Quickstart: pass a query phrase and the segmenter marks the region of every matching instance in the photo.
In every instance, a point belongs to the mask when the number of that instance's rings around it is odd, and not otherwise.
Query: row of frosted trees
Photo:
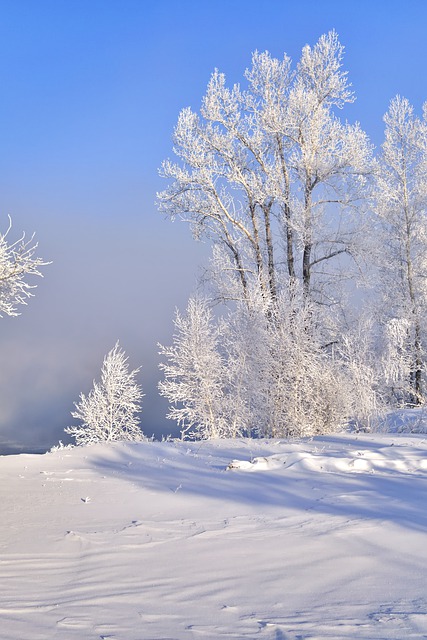
[[[245,86],[228,87],[223,73],[213,72],[199,114],[186,107],[181,113],[173,136],[176,162],[164,161],[161,172],[170,185],[159,196],[160,210],[169,217],[188,220],[195,238],[209,239],[213,249],[211,264],[206,272],[204,297],[192,298],[184,315],[176,313],[174,345],[162,348],[164,377],[159,390],[170,402],[169,417],[177,421],[184,435],[207,437],[314,435],[335,430],[352,421],[367,428],[388,408],[424,404],[427,278],[427,106],[418,118],[406,98],[394,98],[385,117],[385,141],[377,155],[361,127],[344,122],[338,115],[354,98],[342,62],[343,49],[335,32],[322,36],[314,47],[305,46],[296,66],[286,55],[279,61],[266,52],[253,54],[252,67],[245,72]]]

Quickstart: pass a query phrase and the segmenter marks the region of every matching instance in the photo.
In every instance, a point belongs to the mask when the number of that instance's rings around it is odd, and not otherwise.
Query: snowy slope
[[[252,638],[277,640],[328,639],[427,639],[427,437],[423,435],[341,435],[294,443],[246,440],[193,443],[154,443],[102,445],[60,450],[50,454],[0,457],[1,522],[0,527],[0,636],[1,640],[98,639],[122,640]]]

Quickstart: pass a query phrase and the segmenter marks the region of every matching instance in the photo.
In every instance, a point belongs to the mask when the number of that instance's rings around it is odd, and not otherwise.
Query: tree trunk
[[[307,180],[305,190],[305,199],[304,203],[305,207],[304,212],[304,241],[302,265],[303,283],[303,291],[304,299],[308,300],[310,296],[311,272],[311,262],[312,240],[312,217],[311,219],[312,195],[310,185]]]

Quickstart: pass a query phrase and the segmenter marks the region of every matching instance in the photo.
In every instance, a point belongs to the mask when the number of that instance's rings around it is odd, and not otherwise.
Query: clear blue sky
[[[0,226],[6,229],[8,213],[12,215],[15,233],[36,231],[42,257],[52,260],[34,297],[18,319],[0,319],[0,439],[28,447],[53,445],[62,435],[80,391],[87,393],[98,374],[103,356],[119,338],[134,368],[142,364],[141,381],[145,389],[143,428],[147,434],[172,431],[173,423],[164,423],[165,405],[157,396],[157,341],[170,343],[175,306],[184,308],[189,294],[194,290],[199,266],[207,258],[208,247],[194,244],[185,225],[163,220],[154,207],[155,192],[165,186],[156,174],[162,159],[172,155],[171,134],[180,109],[189,105],[197,110],[213,68],[218,67],[232,83],[241,81],[255,48],[281,57],[285,51],[297,61],[302,47],[334,27],[346,49],[345,64],[358,101],[343,112],[343,118],[358,120],[376,145],[382,144],[382,117],[391,98],[398,93],[407,97],[419,111],[427,96],[427,2],[423,0],[279,0],[218,0],[214,2],[183,0],[0,0]]]

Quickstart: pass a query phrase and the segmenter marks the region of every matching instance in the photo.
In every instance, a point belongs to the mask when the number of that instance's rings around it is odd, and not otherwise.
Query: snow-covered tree
[[[17,309],[18,305],[26,305],[28,299],[33,296],[32,290],[36,287],[28,281],[28,276],[41,276],[40,267],[49,264],[35,255],[38,246],[34,239],[34,235],[27,239],[24,233],[15,242],[9,242],[9,236],[12,226],[11,218],[9,216],[9,224],[5,233],[0,233],[0,314],[11,316],[20,315]]]
[[[101,382],[93,381],[93,388],[87,397],[81,393],[79,401],[75,403],[76,410],[72,412],[72,417],[80,421],[79,425],[67,427],[64,431],[74,437],[77,445],[92,444],[98,442],[125,441],[137,441],[145,439],[140,428],[138,415],[141,409],[141,400],[143,396],[141,388],[136,382],[136,378],[139,368],[129,372],[128,359],[117,341],[114,348],[105,356],[101,371]]]
[[[159,393],[170,401],[170,410],[167,417],[176,421],[180,428],[182,437],[193,436],[204,438],[226,437],[231,435],[227,424],[224,419],[224,365],[219,348],[219,329],[215,324],[207,300],[200,298],[190,298],[185,316],[176,311],[173,345],[169,347],[159,345],[161,355],[168,361],[159,365],[164,374],[165,379],[159,383]]]
[[[395,392],[397,383],[400,402],[412,405],[424,402],[423,380],[425,375],[425,353],[427,301],[427,104],[425,105],[423,118],[417,117],[407,99],[398,96],[392,100],[384,119],[386,127],[377,185],[376,210],[379,222],[377,259],[379,279],[379,289],[382,306],[381,312],[385,329],[385,348],[389,355],[386,366],[390,368],[389,377]],[[406,383],[401,377],[406,368]]]
[[[189,221],[196,238],[206,236],[219,245],[228,257],[226,269],[232,268],[243,299],[250,296],[250,286],[258,286],[274,300],[284,287],[293,292],[296,280],[301,284],[306,298],[331,305],[338,299],[336,283],[349,275],[351,259],[357,256],[358,240],[363,232],[362,209],[371,162],[371,147],[364,132],[358,126],[340,122],[335,112],[353,99],[342,64],[343,49],[334,31],[321,37],[315,47],[305,46],[295,70],[286,54],[281,61],[267,53],[254,52],[251,69],[246,71],[247,89],[243,90],[238,84],[228,89],[224,74],[214,71],[203,100],[200,116],[188,107],[181,112],[174,134],[174,150],[180,161],[163,163],[162,175],[170,181],[169,187],[159,195],[160,210],[173,218],[177,216]]]

